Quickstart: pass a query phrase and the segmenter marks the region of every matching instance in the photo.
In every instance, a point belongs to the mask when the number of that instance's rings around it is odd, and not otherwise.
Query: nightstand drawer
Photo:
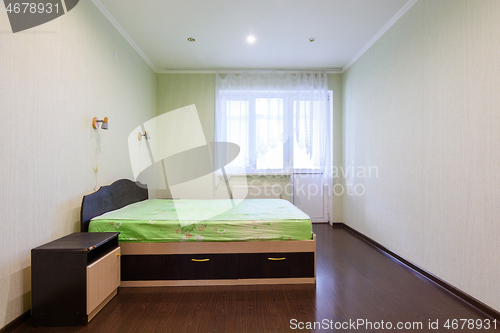
[[[249,253],[239,254],[238,263],[239,261],[239,279],[252,278],[291,278],[314,277],[314,252],[307,252],[305,253]]]
[[[103,301],[119,287],[120,283],[120,248],[118,247],[92,264],[87,267],[87,315],[91,314],[93,310],[97,308]]]

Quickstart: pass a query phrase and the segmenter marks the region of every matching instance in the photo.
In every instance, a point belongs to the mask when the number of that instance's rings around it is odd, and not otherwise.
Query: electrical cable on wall
[[[92,127],[94,128],[94,132],[96,144],[95,151],[96,160],[95,167],[92,168],[95,176],[95,182],[94,191],[96,190],[98,181],[98,175],[100,159],[101,145],[101,138],[98,131],[99,127],[103,129],[104,130],[108,130],[109,127],[108,122],[108,117],[106,117],[102,120],[98,120],[98,118],[94,117],[92,121]]]
[[[98,179],[98,175],[100,160],[101,142],[101,138],[98,132],[99,131],[94,131],[96,145],[95,148],[95,159],[96,157],[95,163],[95,167],[93,167],[93,171],[95,176],[95,180],[94,191],[98,190],[97,189]]]
[[[140,168],[139,174],[141,174],[143,170],[142,165],[142,145],[140,141],[139,144],[139,170]]]

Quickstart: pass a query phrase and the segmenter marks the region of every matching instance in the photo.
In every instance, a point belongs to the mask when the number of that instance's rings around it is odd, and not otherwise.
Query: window
[[[223,97],[223,113],[226,123],[222,130],[225,141],[236,143],[240,146],[240,155],[227,166],[228,170],[250,173],[287,173],[298,169],[302,170],[317,171],[321,170],[321,146],[323,113],[319,110],[321,102],[312,100],[298,100],[296,93],[292,95],[277,91],[266,94],[268,96],[247,94],[244,100],[231,98],[236,94],[222,91],[220,95]]]
[[[216,175],[216,179],[224,172],[231,174],[255,173],[262,174],[293,173],[298,170],[302,171],[327,174],[330,157],[330,105],[328,101],[328,85],[326,73],[270,71],[245,71],[238,73],[216,74],[216,103],[215,142],[233,142],[241,148],[238,157],[228,164]],[[230,160],[228,152],[219,151],[217,161],[226,156]]]

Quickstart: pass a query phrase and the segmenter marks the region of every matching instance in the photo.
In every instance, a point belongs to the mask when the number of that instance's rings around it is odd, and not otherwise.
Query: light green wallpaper
[[[215,105],[215,74],[157,74],[157,116],[189,105],[195,104],[207,144],[214,141]],[[194,185],[200,192],[195,193],[191,191],[189,185],[187,190],[183,191],[183,197],[188,198],[192,196],[206,198],[210,198],[214,195],[212,189],[215,181],[211,175],[207,175],[193,182],[201,181],[199,186]],[[157,192],[157,197],[164,198],[175,197],[170,193],[170,189],[164,190],[162,186]],[[160,179],[159,184],[164,184],[163,174],[162,170],[157,170],[157,179]],[[180,162],[177,170],[170,170],[167,172],[182,172],[183,166]],[[190,131],[190,128],[186,128],[185,131]],[[208,186],[203,186],[208,183],[212,185]],[[160,168],[160,164],[156,167]]]
[[[4,130],[0,132],[1,171],[0,192],[0,323],[1,328],[30,308],[30,249],[78,230],[80,206],[83,195],[93,192],[95,186],[107,184],[117,179],[132,177],[127,144],[127,136],[138,125],[156,115],[156,74],[102,14],[91,1],[80,1],[74,9],[57,19],[22,33],[12,35],[3,2],[0,6],[0,113]],[[94,130],[91,125],[92,117],[109,117],[109,130]],[[93,170],[98,166],[97,180]],[[113,57],[116,50],[118,58]]]
[[[351,187],[366,188],[365,195],[343,195],[344,222],[421,267],[500,311],[500,267],[497,263],[500,250],[499,234],[500,198],[500,93],[500,20],[500,1],[493,0],[420,0],[353,65],[343,75],[344,166],[364,167],[377,166],[379,177],[348,177]]]
[[[159,115],[195,103],[207,142],[213,141],[214,135],[215,113],[215,74],[157,74],[157,114]]]

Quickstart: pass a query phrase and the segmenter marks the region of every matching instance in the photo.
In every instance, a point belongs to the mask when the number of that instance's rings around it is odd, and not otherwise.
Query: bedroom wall
[[[195,104],[206,142],[213,142],[214,138],[215,100],[215,74],[157,74],[157,115],[161,115],[167,112],[172,111],[190,105]],[[208,175],[191,182],[194,186],[193,188],[188,188],[182,194],[182,198],[212,198],[213,194],[212,187],[214,183],[213,176]],[[179,193],[170,194],[170,190],[159,189],[158,194],[158,198],[173,197],[179,197]],[[180,163],[177,170],[169,170],[166,172],[182,172],[183,165]],[[186,128],[185,131],[193,131],[193,128]],[[163,180],[162,175],[158,176]],[[204,189],[203,193],[199,192]]]
[[[500,150],[500,46],[500,2],[495,0],[472,1],[462,0],[444,1],[420,0],[351,67],[343,75],[344,167],[378,166],[378,177],[357,177],[351,174],[347,178],[352,192],[356,185],[365,187],[366,192],[363,196],[345,195],[343,199],[344,222],[419,266],[500,311],[500,293],[498,255],[500,250],[498,217],[500,213],[500,176],[499,172]]]
[[[132,177],[127,145],[127,136],[132,129],[156,114],[156,74],[100,12],[91,1],[81,1],[74,9],[56,20],[22,33],[12,34],[3,2],[0,6],[0,109],[3,129],[0,133],[1,168],[0,217],[0,329],[30,308],[30,249],[78,230],[80,204],[83,195],[93,192],[95,186],[107,184],[119,178]],[[95,130],[90,126],[93,116],[109,117],[109,131]],[[100,139],[100,164],[95,152]],[[97,182],[92,170],[98,164]],[[119,54],[116,60],[113,54],[114,50]]]
[[[332,102],[333,106],[332,129],[333,140],[332,145],[332,152],[333,168],[339,170],[343,164],[343,150],[342,135],[343,131],[342,120],[342,107],[343,99],[342,74],[328,74],[328,89],[333,91],[333,98]],[[342,204],[343,198],[341,191],[336,190],[335,193],[332,189],[332,201],[331,222],[343,222],[343,208]],[[334,175],[332,183],[334,189],[337,189],[336,185],[344,185],[344,180],[341,173],[339,171],[338,177]]]
[[[157,115],[196,103],[197,110],[205,136],[207,142],[213,141],[214,136],[215,114],[215,74],[157,74]],[[333,122],[334,136],[333,153],[334,165],[342,166],[342,123],[341,119],[342,113],[342,74],[328,74],[329,89],[333,91],[333,101],[334,111]],[[250,183],[253,179],[255,184],[265,181],[269,184],[276,184],[283,187],[290,183],[288,177],[282,177],[271,179],[264,177],[249,177],[246,179],[243,177],[233,177],[231,181],[235,184],[243,184]],[[342,221],[342,196],[333,196],[333,221]],[[166,197],[168,194],[164,191],[159,191],[158,197]],[[284,192],[283,198],[289,200],[289,195]],[[335,182],[341,183],[342,179],[334,179]]]

